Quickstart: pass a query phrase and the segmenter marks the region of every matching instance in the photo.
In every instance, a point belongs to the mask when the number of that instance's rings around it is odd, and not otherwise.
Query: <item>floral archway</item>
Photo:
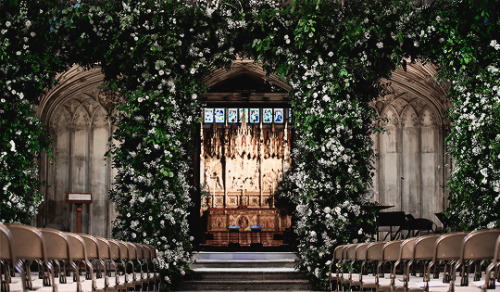
[[[409,1],[291,1],[199,1],[189,4],[184,1],[77,1],[70,4],[51,1],[2,0],[0,4],[0,53],[1,121],[0,182],[3,192],[0,217],[3,221],[29,221],[41,199],[36,178],[36,154],[48,149],[48,140],[34,114],[32,107],[47,88],[54,84],[54,76],[75,62],[86,68],[101,65],[107,90],[119,91],[123,100],[117,102],[113,119],[118,128],[114,135],[119,144],[111,153],[118,172],[115,189],[109,193],[120,214],[115,224],[114,235],[123,239],[151,243],[160,250],[161,264],[166,283],[171,283],[188,268],[190,247],[186,212],[190,203],[189,162],[193,132],[199,116],[199,97],[206,89],[201,80],[213,69],[228,65],[235,56],[246,56],[262,63],[266,71],[286,77],[290,83],[297,141],[292,154],[295,164],[287,175],[281,192],[295,204],[298,218],[296,226],[302,267],[307,270],[317,286],[325,285],[329,259],[335,245],[365,239],[374,231],[373,214],[365,197],[371,182],[373,156],[369,134],[376,129],[373,122],[377,117],[369,104],[382,87],[378,80],[389,77],[393,69],[415,59],[432,61],[440,65],[439,78],[452,81],[451,95],[454,106],[450,116],[455,123],[448,141],[456,165],[450,184],[452,193],[448,217],[463,229],[498,226],[499,222],[500,162],[500,125],[496,117],[500,114],[498,56],[499,9],[496,1],[435,1],[429,6],[415,6]]]

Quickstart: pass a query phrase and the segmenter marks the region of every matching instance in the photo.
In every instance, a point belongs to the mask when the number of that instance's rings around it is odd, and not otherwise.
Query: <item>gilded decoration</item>
[[[228,226],[240,226],[239,232],[250,232],[252,226],[262,226],[262,232],[277,233],[282,233],[292,225],[288,215],[281,214],[274,204],[274,193],[283,173],[290,163],[289,155],[291,133],[287,121],[280,125],[259,123],[247,124],[246,118],[240,119],[241,123],[225,124],[217,124],[215,119],[210,116],[203,119],[212,123],[203,125],[201,130],[200,171],[200,182],[203,190],[201,214],[207,216],[207,233],[222,232],[228,232]]]

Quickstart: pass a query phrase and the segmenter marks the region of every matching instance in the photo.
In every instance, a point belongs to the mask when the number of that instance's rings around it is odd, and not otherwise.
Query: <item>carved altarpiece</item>
[[[240,244],[246,245],[251,243],[245,239],[245,232],[250,232],[252,226],[262,226],[262,234],[268,234],[262,238],[262,245],[279,245],[283,241],[273,240],[275,234],[283,234],[285,230],[291,226],[291,218],[275,207],[274,200],[274,193],[283,173],[290,165],[289,153],[290,149],[291,132],[287,123],[280,125],[267,125],[259,124],[247,125],[244,118],[241,125],[219,125],[215,124],[203,127],[201,132],[200,183],[203,190],[201,214],[207,216],[207,227],[206,232],[214,236],[214,240],[207,240],[207,244],[214,245],[227,245],[227,234],[229,226],[240,226],[239,233],[243,234]]]

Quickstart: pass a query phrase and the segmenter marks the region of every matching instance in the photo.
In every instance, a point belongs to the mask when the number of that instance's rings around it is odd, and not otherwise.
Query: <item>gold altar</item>
[[[290,165],[289,153],[291,132],[288,125],[289,110],[285,108],[204,108],[204,124],[201,128],[200,183],[203,191],[201,209],[201,217],[205,216],[207,221],[206,234],[206,245],[229,245],[229,228],[236,228],[238,233],[238,243],[243,246],[251,244],[256,239],[251,239],[252,226],[259,231],[259,243],[265,246],[275,246],[283,244],[283,233],[292,226],[290,216],[275,207],[274,193],[283,174]]]

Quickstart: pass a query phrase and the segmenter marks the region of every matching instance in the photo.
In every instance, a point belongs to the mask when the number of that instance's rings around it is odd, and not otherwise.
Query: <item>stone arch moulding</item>
[[[217,68],[212,71],[209,75],[204,78],[204,82],[207,87],[211,87],[228,79],[232,77],[243,74],[247,74],[256,78],[264,80],[283,89],[288,92],[292,88],[286,81],[274,74],[267,74],[263,69],[261,65],[250,59],[233,60],[230,71],[224,68]]]
[[[74,207],[65,203],[65,192],[78,192],[93,193],[93,203],[84,207],[83,214],[82,231],[95,235],[104,236],[111,236],[111,222],[115,215],[113,206],[108,197],[108,191],[111,187],[113,180],[111,159],[104,156],[109,149],[109,142],[114,126],[106,119],[109,112],[100,90],[104,77],[99,67],[87,70],[74,66],[67,71],[57,75],[58,84],[47,91],[45,95],[40,98],[40,103],[37,109],[37,116],[49,129],[54,142],[52,146],[54,157],[42,156],[40,160],[40,176],[49,186],[42,189],[46,202],[42,205],[37,223],[40,226],[52,225],[67,231],[76,231],[76,216]]]

